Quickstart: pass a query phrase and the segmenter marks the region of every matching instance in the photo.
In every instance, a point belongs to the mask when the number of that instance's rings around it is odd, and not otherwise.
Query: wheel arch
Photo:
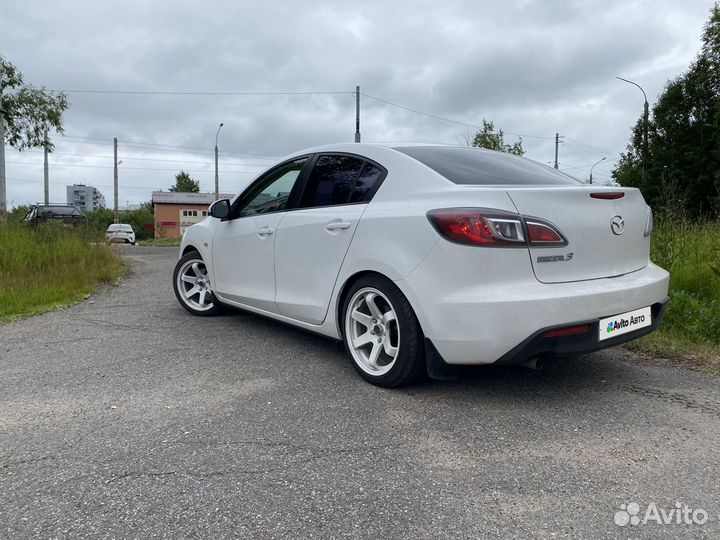
[[[194,251],[200,253],[200,250],[192,244],[188,244],[183,250],[181,254],[181,257],[186,255],[189,253]]]
[[[381,272],[373,270],[363,270],[354,273],[347,278],[342,285],[338,293],[335,309],[335,322],[341,339],[343,339],[344,328],[342,320],[343,316],[342,310],[349,291],[356,282],[364,277],[371,276],[378,276],[388,280],[395,284],[406,299],[410,305],[418,319],[421,331],[424,333],[422,321],[418,315],[418,311],[414,303],[414,298],[407,294],[405,290],[397,282]]]

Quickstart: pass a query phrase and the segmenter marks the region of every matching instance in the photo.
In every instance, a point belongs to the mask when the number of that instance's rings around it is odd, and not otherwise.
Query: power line
[[[349,91],[304,91],[282,92],[214,91],[123,90],[88,89],[69,89],[65,90],[53,90],[69,93],[100,94],[109,95],[141,95],[210,96],[296,96],[353,95],[357,92]],[[483,126],[457,120],[411,107],[361,92],[360,95],[367,98],[386,105],[441,121],[474,129],[483,129]],[[210,154],[210,150],[197,148],[133,141],[123,141],[123,147],[135,147],[142,148],[149,147],[168,148],[172,151],[185,150]],[[258,160],[276,161],[277,157],[262,157],[223,151],[224,154]],[[503,133],[520,137],[542,140],[553,140],[553,137],[532,135],[508,131]],[[618,153],[595,148],[591,151],[610,155],[614,155]],[[88,137],[72,136],[66,136],[70,138],[98,141],[102,140]],[[69,141],[82,144],[80,141]],[[587,148],[594,148],[583,144]]]
[[[368,98],[384,104],[389,105],[404,110],[439,120],[475,129],[483,129],[483,126],[476,125],[440,116],[436,114],[430,113],[389,101],[367,94],[361,92],[361,95]],[[530,135],[504,131],[504,133],[516,136],[546,140],[553,140],[555,137],[549,137]]]
[[[583,165],[568,167],[563,168],[559,169],[559,170],[563,172],[568,171],[580,169],[586,169],[593,165],[591,164],[583,164]]]
[[[42,183],[45,181],[43,180],[23,179],[14,177],[10,179],[12,183]],[[133,190],[143,190],[147,191],[150,188],[139,186],[131,186],[125,185],[121,188],[124,190],[130,189]],[[113,184],[101,184],[93,183],[92,187],[113,188]],[[70,185],[65,182],[61,181],[52,181],[51,179],[50,184],[57,185]]]
[[[607,156],[620,154],[620,152],[605,150],[590,145],[572,137],[566,137],[574,142],[570,143],[575,145],[581,149],[585,149],[584,151],[588,152],[594,155],[607,155]]]
[[[585,160],[587,159],[586,156],[581,155],[578,151],[574,149],[573,145],[567,144],[566,142],[565,147],[565,148],[569,150],[582,160],[588,166],[592,166],[593,164],[592,162],[586,161]]]
[[[306,91],[284,92],[246,92],[224,91],[146,91],[120,90],[88,89],[49,89],[53,92],[95,94],[126,95],[167,95],[190,96],[294,96],[317,95],[350,95],[355,93],[351,91]]]
[[[123,161],[144,161],[159,162],[182,163],[188,163],[209,165],[213,165],[212,162],[185,160],[180,160],[156,158],[148,158],[130,157],[123,155],[122,158]],[[113,156],[105,155],[58,152],[52,152],[50,156],[59,155],[66,156],[87,157],[99,159],[113,159]],[[227,162],[223,165],[250,166],[264,168],[266,165],[243,163],[237,163]],[[28,153],[43,153],[43,151],[35,150],[27,150]]]
[[[54,166],[59,167],[84,168],[99,168],[110,169],[115,168],[111,165],[107,166],[102,165],[68,164],[54,162]],[[157,171],[177,171],[177,168],[158,168],[136,167],[122,167],[122,170],[134,170]],[[252,174],[258,174],[259,171],[248,171],[238,170],[234,171],[230,170],[224,170],[223,173]],[[12,161],[8,161],[9,164],[26,165],[31,165],[40,166],[40,163],[32,162]],[[186,172],[193,172],[197,173],[212,172],[207,170],[195,170],[187,169]]]
[[[138,148],[148,150],[159,151],[161,150],[154,150],[154,147],[162,148],[162,152],[192,153],[201,154],[212,154],[211,150],[193,147],[189,147],[130,141],[121,141],[121,146],[124,147]],[[66,136],[60,139],[56,138],[51,139],[53,143],[98,145],[103,146],[110,144],[111,139],[103,139],[86,137],[70,136]],[[277,161],[279,158],[275,156],[256,156],[249,154],[222,151],[222,154],[242,158],[248,161]],[[83,141],[71,139],[86,139]]]

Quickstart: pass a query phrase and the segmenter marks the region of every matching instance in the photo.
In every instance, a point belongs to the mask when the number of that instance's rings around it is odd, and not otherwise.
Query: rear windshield
[[[582,184],[577,180],[556,170],[533,161],[504,153],[465,147],[414,146],[393,148],[419,161],[454,183],[464,185],[547,185]]]

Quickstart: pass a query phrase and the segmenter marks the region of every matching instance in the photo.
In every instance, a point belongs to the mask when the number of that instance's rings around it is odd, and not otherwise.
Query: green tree
[[[194,180],[187,172],[181,170],[175,177],[175,185],[168,189],[172,192],[185,192],[198,193],[200,190],[199,181]]]
[[[154,216],[151,203],[147,202],[140,205],[139,209],[120,213],[120,222],[131,225],[136,234],[137,240],[142,240],[153,237],[154,233],[153,230],[146,230],[145,226],[152,226],[154,223]],[[85,212],[88,226],[92,230],[100,232],[105,232],[110,224],[114,222],[113,210],[102,208],[94,211]]]
[[[152,226],[154,223],[154,215],[151,209],[151,203],[148,202],[141,205],[139,209],[127,212],[121,215],[121,220],[125,223],[130,224],[135,232],[137,240],[142,240],[154,237],[154,232],[152,229],[146,230],[145,226]]]
[[[114,223],[114,215],[112,210],[104,208],[101,208],[97,210],[85,212],[88,227],[93,230],[100,232],[105,232],[110,224]]]
[[[1,108],[5,111],[6,133],[6,141],[8,145],[18,150],[22,150],[35,147],[44,147],[45,143],[51,152],[54,147],[51,141],[46,141],[45,134],[53,130],[58,133],[63,133],[62,116],[69,105],[66,94],[59,92],[53,92],[37,88],[24,82],[21,72],[11,63],[4,58],[0,56],[0,70],[2,74],[2,86],[0,90],[2,97]]]
[[[520,136],[517,142],[510,144],[504,143],[504,132],[500,129],[495,132],[494,122],[483,119],[483,128],[476,133],[471,143],[471,146],[509,153],[520,156],[524,155],[525,152],[522,147],[522,139]]]
[[[704,29],[702,49],[686,73],[668,82],[652,109],[648,130],[647,184],[643,185],[641,180],[642,146],[642,115],[634,126],[626,152],[622,154],[617,166],[611,175],[620,185],[639,187],[650,204],[665,212],[683,211],[697,217],[717,212],[720,198],[720,8],[716,2]]]

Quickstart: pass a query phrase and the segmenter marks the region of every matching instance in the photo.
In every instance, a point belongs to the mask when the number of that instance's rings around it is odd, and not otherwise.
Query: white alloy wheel
[[[376,376],[381,376],[389,372],[393,368],[398,357],[401,337],[396,310],[386,295],[374,287],[364,287],[356,292],[349,302],[346,310],[344,327],[347,338],[348,348],[357,366],[369,375]]]
[[[175,275],[175,284],[176,295],[179,299],[189,311],[196,313],[208,312],[215,307],[215,299],[212,293],[212,288],[205,264],[198,254],[194,253],[192,257],[185,257],[181,260]]]

